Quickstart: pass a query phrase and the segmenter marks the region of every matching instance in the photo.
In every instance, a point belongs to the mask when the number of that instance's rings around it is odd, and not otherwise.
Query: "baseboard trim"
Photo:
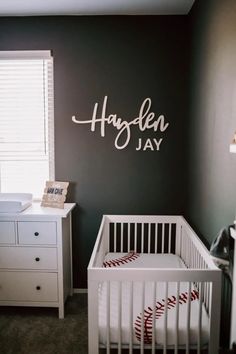
[[[87,294],[88,290],[87,292],[87,289],[75,288],[73,289],[73,293],[78,294]]]

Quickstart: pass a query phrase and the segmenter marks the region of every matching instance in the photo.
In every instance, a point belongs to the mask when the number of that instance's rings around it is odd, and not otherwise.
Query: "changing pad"
[[[0,193],[0,213],[10,213],[14,212],[18,213],[23,211],[24,210],[32,204],[32,194],[28,193]]]

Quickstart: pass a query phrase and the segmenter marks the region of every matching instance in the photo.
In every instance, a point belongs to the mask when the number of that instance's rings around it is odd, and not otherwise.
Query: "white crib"
[[[102,221],[88,268],[88,309],[89,331],[89,354],[99,354],[99,348],[104,348],[107,354],[115,347],[118,354],[125,349],[131,354],[134,349],[139,349],[142,354],[147,349],[153,354],[158,349],[164,353],[170,348],[176,354],[183,348],[187,354],[192,348],[199,354],[203,348],[208,350],[208,354],[214,354],[218,353],[221,297],[221,271],[215,266],[206,248],[195,233],[182,216],[138,216],[104,215]],[[104,261],[107,254],[130,254],[131,250],[135,254],[157,259],[164,256],[179,258],[184,266],[179,268],[147,267],[136,267],[134,262],[131,268],[125,257],[120,257],[122,266],[104,267]],[[134,327],[134,309],[137,298],[141,307],[138,318],[140,329],[137,337],[137,331]],[[101,327],[101,314],[100,303],[105,304],[105,340],[104,331]],[[146,313],[150,314],[149,324],[150,341],[146,341],[146,325],[145,320]],[[156,303],[162,306],[162,322],[158,320]],[[174,310],[169,304],[170,294],[175,301]],[[117,325],[114,329],[113,316],[115,308]],[[186,303],[182,306],[181,297],[184,293]],[[152,306],[147,307],[146,302],[152,299]],[[185,325],[183,334],[182,322],[184,317]],[[194,319],[195,325],[194,332],[191,326]],[[156,340],[160,332],[162,341]],[[162,288],[161,300],[157,297]],[[106,264],[116,265],[115,261]],[[182,308],[186,308],[183,316]],[[181,295],[181,289],[186,289]]]

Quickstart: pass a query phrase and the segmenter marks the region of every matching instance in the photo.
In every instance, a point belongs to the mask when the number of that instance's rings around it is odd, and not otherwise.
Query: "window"
[[[24,192],[33,193],[34,199],[39,199],[42,195],[46,180],[54,180],[54,123],[53,100],[53,59],[49,51],[5,51],[0,53],[0,192]]]

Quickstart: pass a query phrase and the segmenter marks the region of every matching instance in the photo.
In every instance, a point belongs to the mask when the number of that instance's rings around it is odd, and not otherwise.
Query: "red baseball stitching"
[[[148,307],[148,308],[144,310],[144,314],[143,319],[144,323],[143,330],[143,339],[145,344],[151,344],[152,342],[152,335],[153,315],[153,311],[151,307]],[[183,304],[187,302],[188,298],[188,292],[184,292],[179,295],[178,300],[173,296],[167,299],[167,309],[171,309],[175,307],[177,302],[177,300],[179,304]],[[136,319],[135,324],[135,332],[136,338],[140,341],[141,341],[142,331],[142,314],[138,315]],[[161,302],[157,301],[157,303],[155,311],[156,315],[156,319],[160,318],[164,313],[165,311],[166,302],[163,298]],[[193,301],[199,298],[199,294],[196,290],[192,290],[191,293],[190,297],[190,301]]]
[[[137,253],[136,254],[133,250],[126,255],[120,258],[115,259],[111,260],[104,261],[103,263],[103,267],[116,267],[133,261],[139,257],[141,255]]]

